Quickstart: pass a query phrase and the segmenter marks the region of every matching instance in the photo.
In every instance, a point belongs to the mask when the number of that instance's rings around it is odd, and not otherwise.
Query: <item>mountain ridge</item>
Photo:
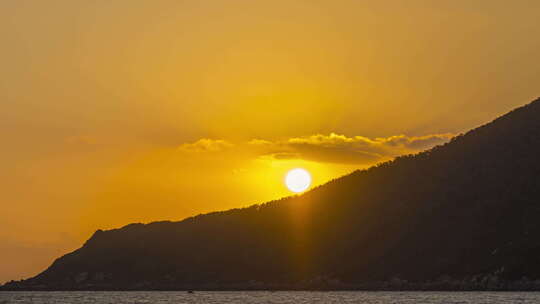
[[[121,228],[104,231],[98,230],[78,249],[59,258],[45,271],[30,279],[4,284],[3,290],[55,290],[224,289],[382,289],[519,290],[540,289],[540,160],[540,98],[490,122],[456,137],[448,143],[417,154],[401,156],[393,160],[333,180],[306,193],[248,207],[199,215],[176,222],[164,221],[145,224],[130,224]]]

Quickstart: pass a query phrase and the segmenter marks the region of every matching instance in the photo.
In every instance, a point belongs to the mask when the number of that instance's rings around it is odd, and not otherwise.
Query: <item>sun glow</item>
[[[306,170],[301,168],[297,168],[291,170],[287,172],[285,179],[285,184],[289,190],[293,192],[298,193],[302,192],[306,190],[310,187],[312,179],[310,173]]]

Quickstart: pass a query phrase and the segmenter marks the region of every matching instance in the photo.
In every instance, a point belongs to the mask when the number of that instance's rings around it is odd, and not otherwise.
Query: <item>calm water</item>
[[[263,292],[197,292],[190,294],[183,292],[0,292],[0,304],[15,303],[45,303],[49,304],[66,303],[129,304],[156,303],[173,303],[177,304],[186,303],[291,303],[297,304],[302,303],[352,303],[385,304],[411,303],[418,304],[427,303],[462,304],[469,303],[473,304],[492,303],[540,303],[540,293],[528,292],[423,292]]]

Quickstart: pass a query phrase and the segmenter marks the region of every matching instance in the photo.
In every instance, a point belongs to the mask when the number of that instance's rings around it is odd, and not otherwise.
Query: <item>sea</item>
[[[158,291],[146,292],[94,292],[0,292],[0,304],[17,303],[71,304],[80,303],[105,304],[140,304],[144,303],[161,304],[169,303],[182,304],[193,304],[212,303],[219,304],[282,303],[300,304],[305,303],[355,303],[378,304],[397,304],[401,303],[428,304],[436,303],[449,304],[468,304],[517,303],[540,303],[540,292],[372,292],[356,291],[322,292],[300,291],[280,291],[272,292],[268,291],[200,292],[196,291],[192,293],[182,292],[162,292]]]

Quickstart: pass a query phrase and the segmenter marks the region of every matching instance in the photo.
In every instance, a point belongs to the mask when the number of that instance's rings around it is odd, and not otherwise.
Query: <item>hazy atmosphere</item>
[[[0,1],[0,67],[0,140],[2,144],[0,151],[0,261],[0,282],[32,276],[45,269],[57,257],[80,246],[95,230],[119,227],[131,223],[181,219],[201,213],[246,206],[292,195],[283,182],[285,172],[298,166],[311,171],[314,187],[343,175],[401,155],[423,151],[537,98],[540,79],[540,1],[465,0],[453,1],[319,1],[249,1],[225,0],[203,1],[27,1]]]

